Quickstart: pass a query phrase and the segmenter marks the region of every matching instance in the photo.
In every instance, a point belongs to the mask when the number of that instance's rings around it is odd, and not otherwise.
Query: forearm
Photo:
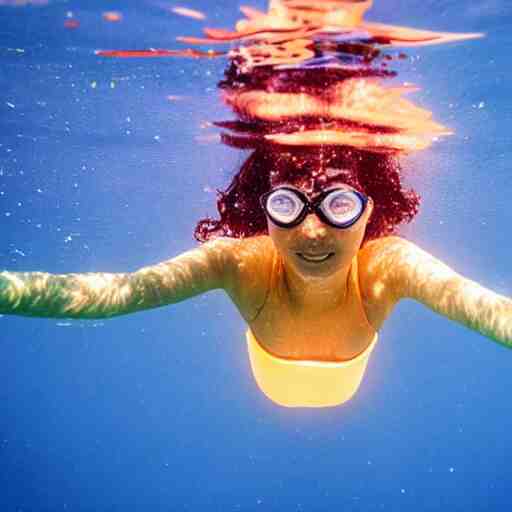
[[[40,272],[0,272],[0,314],[60,318],[106,318],[128,313],[137,310],[137,305],[142,299],[141,293],[137,289],[137,281],[132,275],[123,273],[117,274],[102,273],[54,275]]]
[[[512,300],[507,297],[497,294],[473,281],[463,278],[457,278],[442,285],[432,285],[424,289],[421,295],[423,302],[435,311],[505,346],[512,349]]]
[[[206,244],[170,260],[129,273],[83,273],[55,275],[37,272],[0,272],[0,314],[61,318],[107,318],[176,303],[207,291],[224,286],[226,280],[227,268],[225,253],[234,243],[220,241]]]
[[[432,310],[485,336],[512,349],[512,299],[500,295],[457,273],[447,265],[413,243],[399,237],[390,237],[383,240],[378,259],[381,278],[390,289],[395,302],[403,298],[411,298],[423,304]]]

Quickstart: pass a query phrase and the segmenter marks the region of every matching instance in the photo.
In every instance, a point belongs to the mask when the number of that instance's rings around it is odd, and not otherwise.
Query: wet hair
[[[373,199],[374,209],[367,226],[363,242],[396,233],[398,224],[411,221],[418,212],[420,198],[414,191],[402,189],[399,160],[395,155],[358,150],[342,146],[283,148],[282,146],[264,145],[253,151],[225,191],[218,191],[217,207],[220,216],[218,220],[206,218],[199,222],[195,230],[195,238],[202,242],[221,236],[240,238],[268,234],[266,217],[259,201],[261,195],[280,184],[285,183],[306,188],[315,194],[336,182],[343,182]]]

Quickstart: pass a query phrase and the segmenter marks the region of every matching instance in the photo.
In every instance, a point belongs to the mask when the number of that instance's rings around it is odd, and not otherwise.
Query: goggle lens
[[[277,190],[268,197],[266,205],[267,210],[275,220],[284,223],[290,223],[295,221],[300,214],[304,206],[301,200],[292,191],[286,190]]]
[[[331,222],[342,225],[350,222],[361,214],[364,205],[360,197],[356,194],[350,191],[337,190],[331,193],[323,200],[320,207],[325,215],[328,217]]]

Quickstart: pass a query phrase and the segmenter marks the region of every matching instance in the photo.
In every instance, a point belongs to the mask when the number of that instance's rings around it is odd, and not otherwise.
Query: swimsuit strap
[[[361,292],[358,262],[358,255],[356,254],[352,261],[350,273],[350,285],[354,287],[355,292],[354,294],[350,294],[357,303],[359,305],[359,309],[367,324],[371,331],[377,335],[377,332],[373,326],[370,322],[368,318]]]
[[[277,251],[274,249],[271,268],[264,299],[262,303],[258,309],[254,317],[250,322],[251,323],[255,321],[258,318],[268,301],[272,287],[275,285],[276,267],[278,263]]]

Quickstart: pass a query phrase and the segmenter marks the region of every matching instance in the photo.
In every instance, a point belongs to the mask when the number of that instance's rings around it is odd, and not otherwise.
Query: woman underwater
[[[409,298],[508,347],[512,347],[512,301],[460,275],[415,244],[395,235],[397,225],[414,217],[419,203],[416,194],[401,189],[397,154],[428,147],[434,138],[450,132],[432,121],[429,113],[400,98],[410,87],[383,88],[376,79],[394,76],[383,59],[373,67],[379,56],[374,44],[422,44],[477,36],[440,34],[362,22],[362,15],[372,2],[320,1],[318,12],[302,6],[303,1],[271,1],[269,15],[245,7],[247,22],[238,25],[236,34],[209,30],[210,39],[229,40],[251,36],[261,39],[230,51],[232,63],[226,74],[224,99],[240,119],[218,124],[236,134],[223,136],[225,143],[254,150],[219,202],[220,221],[204,220],[196,228],[196,237],[204,244],[172,259],[131,273],[97,273],[54,275],[37,272],[0,272],[0,313],[57,318],[107,318],[173,304],[214,289],[224,289],[248,324],[247,341],[252,370],[259,387],[271,400],[283,406],[321,407],[338,405],[350,399],[358,388],[381,327],[399,300]]]
[[[257,198],[261,201],[258,214],[265,218],[268,234],[238,238],[217,237],[173,259],[129,273],[93,273],[58,275],[36,272],[0,272],[0,313],[57,318],[106,318],[173,304],[214,289],[224,289],[248,324],[247,342],[254,375],[263,392],[279,405],[313,407],[338,405],[349,399],[358,388],[380,328],[399,300],[409,298],[508,347],[512,347],[512,301],[460,275],[413,243],[397,236],[382,236],[400,216],[400,210],[388,211],[368,196],[365,189],[360,154],[324,148],[320,151],[292,150],[277,154],[256,152],[234,184],[239,200],[243,200],[244,187],[252,192],[245,197],[254,198],[256,189],[266,190]],[[402,218],[414,204],[413,198],[402,196]],[[308,174],[295,171],[303,166],[317,166]],[[395,197],[383,202],[393,206],[400,202]],[[268,172],[253,173],[255,165]],[[242,186],[244,172],[251,177]]]

